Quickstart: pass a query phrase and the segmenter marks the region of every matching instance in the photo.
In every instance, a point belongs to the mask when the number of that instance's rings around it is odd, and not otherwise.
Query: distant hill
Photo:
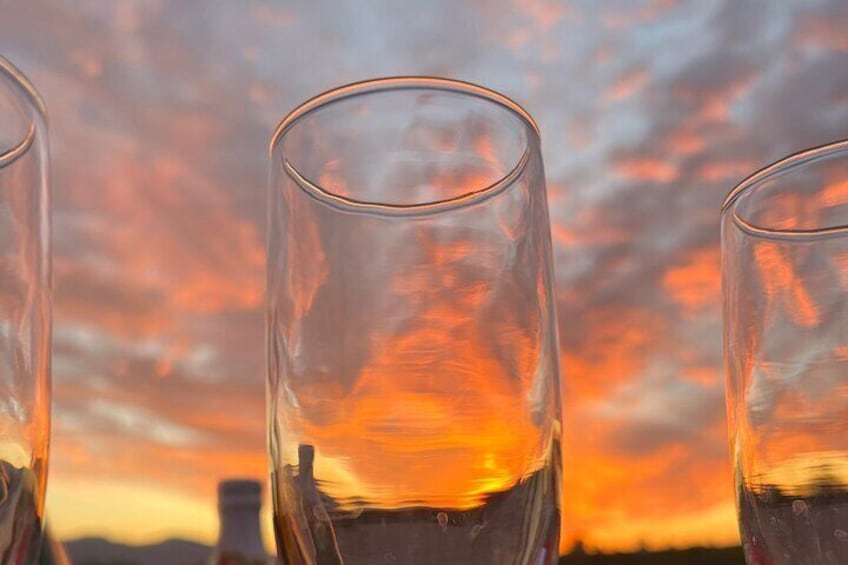
[[[131,546],[114,543],[101,538],[86,538],[65,542],[64,545],[73,565],[205,565],[210,556],[212,549],[208,546],[193,542],[175,539],[165,541],[158,544],[146,546]]]

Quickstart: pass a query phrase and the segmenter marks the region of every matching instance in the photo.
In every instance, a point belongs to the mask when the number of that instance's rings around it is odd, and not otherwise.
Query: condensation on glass
[[[50,292],[48,154],[44,106],[28,80],[8,62],[0,57],[0,560],[4,563],[34,563],[40,550],[50,422]]]
[[[781,565],[832,565],[848,563],[848,141],[796,154],[759,172],[742,182],[726,199],[722,215],[722,267],[724,302],[724,345],[730,442],[735,470],[741,532],[748,562]]]
[[[560,509],[560,401],[549,223],[538,128],[525,110],[499,94],[470,84],[427,78],[392,78],[360,83],[329,92],[302,105],[283,121],[272,139],[268,256],[268,418],[278,546],[281,557],[291,564],[551,564],[557,562]]]

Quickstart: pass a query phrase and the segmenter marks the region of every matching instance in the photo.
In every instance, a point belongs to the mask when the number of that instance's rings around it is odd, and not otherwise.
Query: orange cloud
[[[679,177],[679,171],[676,165],[666,160],[646,157],[634,157],[632,158],[621,158],[614,163],[616,173],[620,176],[626,179],[636,181],[646,181],[666,183],[676,181]]]
[[[848,52],[848,39],[844,31],[848,25],[848,17],[842,15],[826,13],[828,14],[806,14],[802,16],[796,26],[793,38],[793,42],[800,47],[807,48],[813,47],[828,52]]]
[[[683,101],[693,102],[698,105],[691,110],[686,124],[690,127],[703,127],[717,124],[726,125],[731,122],[731,106],[748,93],[759,77],[757,73],[748,70],[734,74],[729,80],[723,81],[716,85],[700,85],[696,86],[686,83],[678,85],[672,87],[673,94]]]
[[[570,345],[562,354],[562,367],[570,394],[574,394],[583,401],[602,397],[610,392],[615,386],[632,378],[633,374],[640,374],[646,366],[647,354],[666,331],[666,321],[642,309],[599,309],[588,313],[586,318],[579,320],[583,329],[580,334],[580,340]]]
[[[601,12],[601,21],[604,27],[613,30],[625,30],[634,26],[651,22],[657,19],[662,15],[676,8],[678,4],[677,0],[649,0],[637,8],[625,10],[621,10],[613,11],[609,10]]]
[[[663,288],[668,292],[672,300],[678,304],[691,316],[707,308],[718,311],[721,294],[720,253],[718,249],[711,247],[692,252],[684,264],[672,267],[664,275],[662,281]]]
[[[721,381],[722,377],[720,370],[718,368],[710,366],[689,366],[681,371],[681,377],[690,382],[706,387],[710,386],[723,385]]]
[[[521,14],[526,17],[532,22],[534,29],[537,33],[544,33],[548,31],[562,19],[566,12],[566,8],[562,3],[549,0],[516,0],[513,7]]]
[[[842,206],[848,204],[848,180],[837,180],[823,187],[819,193],[818,198],[821,206],[828,207]]]
[[[726,450],[726,425],[721,411],[706,411],[702,417],[673,404],[679,401],[669,380],[652,388],[649,381],[632,377],[652,373],[659,359],[674,360],[674,381],[707,394],[720,406],[723,398],[719,369],[704,364],[701,350],[679,351],[669,316],[652,309],[616,306],[605,309],[591,308],[580,319],[569,321],[580,325],[580,331],[570,336],[561,357],[565,386],[564,399],[564,484],[566,520],[564,526],[564,547],[578,538],[590,547],[627,550],[673,544],[711,543],[725,545],[737,542],[730,468]],[[667,271],[662,280],[669,294],[687,310],[712,311],[718,299],[718,250],[706,247]],[[696,445],[718,446],[718,450],[691,455]],[[673,414],[680,409],[693,421],[687,424]],[[689,485],[694,481],[699,485],[694,499]]]
[[[690,156],[702,152],[705,148],[706,143],[703,137],[690,131],[684,129],[673,133],[669,135],[667,145],[670,152],[683,156]]]
[[[691,446],[681,441],[668,441],[655,450],[628,454],[609,449],[618,434],[627,433],[627,422],[600,419],[581,409],[582,402],[566,402],[566,412],[577,413],[567,425],[564,477],[565,512],[573,518],[565,523],[566,535],[564,543],[578,538],[591,547],[635,550],[642,546],[661,547],[669,543],[692,544],[698,539],[719,545],[734,544],[737,539],[734,517],[733,492],[729,459],[724,450],[710,456],[691,457]],[[723,444],[726,429],[723,418],[716,418],[704,435],[716,435]],[[705,534],[703,522],[714,514],[712,530]],[[696,493],[689,486],[693,480],[699,485]]]
[[[234,308],[249,309],[258,307],[263,295],[261,274],[264,263],[263,247],[256,225],[232,216],[225,197],[206,179],[190,169],[187,164],[172,157],[160,157],[142,167],[135,163],[115,163],[132,173],[132,181],[119,183],[107,181],[97,206],[109,205],[112,215],[125,218],[124,222],[109,226],[109,237],[100,242],[121,265],[121,269],[134,285],[142,284],[148,288],[165,287],[170,289],[167,299],[177,309],[206,314]],[[188,238],[180,239],[178,232],[189,228]],[[205,234],[203,225],[214,226],[213,231]],[[166,223],[167,219],[182,216],[176,223]]]
[[[819,324],[820,314],[819,307],[808,292],[803,281],[797,274],[788,254],[778,243],[762,241],[755,243],[753,251],[754,259],[759,271],[764,294],[769,298],[769,308],[774,309],[783,306],[785,312],[798,324],[807,327],[811,327]]]
[[[196,498],[208,498],[214,490],[217,479],[223,476],[265,476],[264,419],[255,417],[264,404],[260,387],[245,387],[241,393],[235,389],[222,398],[219,384],[191,381],[180,375],[173,375],[164,380],[154,381],[132,375],[105,388],[65,381],[56,382],[55,397],[62,399],[62,410],[57,416],[58,425],[54,431],[51,466],[56,473],[68,478],[109,481],[118,476],[126,481],[181,490]],[[163,389],[169,391],[166,400],[161,395]]]
[[[706,182],[718,182],[722,181],[731,182],[741,181],[746,176],[753,173],[757,168],[756,163],[746,159],[740,160],[733,160],[710,162],[700,167],[697,173],[697,177]]]
[[[836,269],[840,277],[843,288],[848,289],[848,253],[840,253],[834,255],[833,260],[835,264]]]
[[[648,69],[644,68],[637,68],[624,74],[615,80],[611,86],[604,92],[603,99],[606,102],[615,102],[632,97],[642,91],[648,83],[650,79],[650,73]]]

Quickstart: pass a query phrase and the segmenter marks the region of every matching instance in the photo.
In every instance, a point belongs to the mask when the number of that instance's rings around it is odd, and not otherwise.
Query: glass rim
[[[0,150],[0,169],[12,163],[29,150],[33,143],[37,134],[37,124],[39,120],[46,122],[47,116],[46,106],[38,92],[27,77],[16,67],[0,54],[0,79],[8,82],[12,90],[24,100],[28,110],[33,114],[28,116],[29,122],[26,132],[23,137],[17,144],[13,144],[9,149]]]
[[[848,224],[844,224],[812,229],[781,229],[756,225],[740,217],[736,212],[736,205],[740,198],[764,182],[776,176],[797,168],[809,165],[843,151],[848,151],[848,138],[802,150],[788,155],[760,169],[746,177],[736,185],[726,196],[721,207],[722,216],[732,210],[732,216],[735,224],[741,229],[749,234],[773,239],[792,240],[806,240],[848,235]]]
[[[391,76],[358,81],[328,90],[311,98],[297,106],[285,116],[275,129],[269,145],[272,167],[276,166],[273,158],[275,150],[290,129],[303,118],[331,104],[355,97],[384,92],[403,90],[431,90],[458,94],[477,98],[485,102],[494,104],[511,113],[523,123],[537,140],[541,138],[538,124],[523,107],[510,98],[496,91],[467,81],[429,76]],[[449,198],[410,204],[391,204],[357,199],[340,195],[323,187],[302,175],[288,160],[283,160],[282,167],[307,195],[335,208],[348,211],[372,213],[389,216],[417,216],[452,210],[480,202],[498,194],[520,177],[530,159],[530,144],[527,143],[515,165],[506,173],[490,183]]]

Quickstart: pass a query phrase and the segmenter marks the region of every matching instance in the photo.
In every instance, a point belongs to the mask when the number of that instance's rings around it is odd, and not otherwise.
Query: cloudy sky
[[[357,1],[167,0],[0,0],[0,52],[31,77],[49,108],[53,159],[55,258],[54,428],[48,506],[51,524],[60,536],[102,535],[134,543],[181,535],[209,542],[216,534],[214,486],[221,476],[265,476],[263,351],[264,231],[267,144],[276,122],[296,104],[323,90],[360,79],[397,74],[441,75],[476,82],[507,94],[527,108],[541,126],[551,203],[564,379],[566,539],[580,538],[605,549],[736,542],[721,381],[717,210],[723,197],[740,177],[790,152],[846,137],[848,123],[848,5],[837,0],[790,2],[715,0],[604,1],[506,0]]]

